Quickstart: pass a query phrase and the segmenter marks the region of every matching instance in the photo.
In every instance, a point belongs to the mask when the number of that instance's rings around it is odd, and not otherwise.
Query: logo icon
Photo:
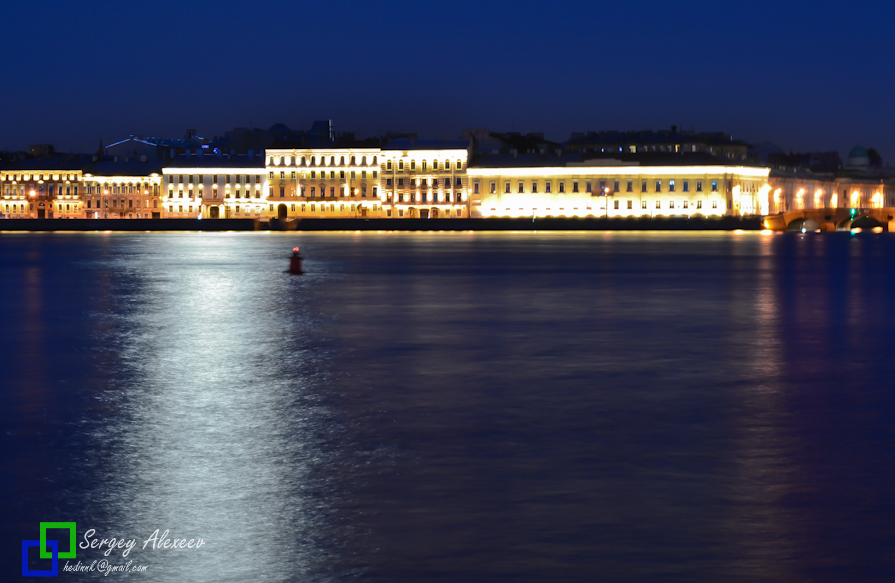
[[[22,540],[22,577],[43,577],[58,576],[58,558],[74,559],[76,555],[76,522],[40,522],[40,540]],[[32,570],[28,568],[28,548],[39,547],[39,558],[44,559],[52,559],[52,568],[48,570]],[[59,542],[55,540],[47,540],[47,529],[67,529],[69,533],[69,550],[63,553],[59,553]],[[48,545],[51,550],[47,549]]]

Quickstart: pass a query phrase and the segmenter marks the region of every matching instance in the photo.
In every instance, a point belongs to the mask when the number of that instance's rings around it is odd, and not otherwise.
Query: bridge
[[[881,208],[830,208],[795,210],[768,216],[764,218],[764,226],[768,229],[776,231],[783,231],[787,230],[796,231],[848,231],[855,228],[868,229],[880,227],[885,231],[895,231],[895,208],[889,207]]]

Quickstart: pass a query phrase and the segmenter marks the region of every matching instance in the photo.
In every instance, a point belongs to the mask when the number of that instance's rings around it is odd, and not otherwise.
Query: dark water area
[[[895,581],[895,268],[895,235],[714,233],[270,233],[100,234],[0,234],[0,581],[22,577],[22,540],[38,539],[40,522],[76,522],[78,544],[92,528],[95,538],[136,539],[132,553],[78,548],[77,558],[58,561],[145,565],[145,573],[60,572],[60,579],[168,581]],[[199,549],[142,548],[156,529],[205,542]],[[292,246],[301,245],[307,274],[297,277],[283,273]],[[32,570],[52,567],[33,547],[26,563]],[[51,530],[62,551],[69,549],[65,531]]]

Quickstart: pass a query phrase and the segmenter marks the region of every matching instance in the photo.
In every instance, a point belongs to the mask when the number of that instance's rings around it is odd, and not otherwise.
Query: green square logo
[[[70,544],[69,551],[65,553],[58,553],[58,558],[74,559],[76,552],[76,522],[40,522],[40,558],[49,559],[53,557],[51,552],[46,549],[46,540],[47,529],[68,529],[70,534]]]

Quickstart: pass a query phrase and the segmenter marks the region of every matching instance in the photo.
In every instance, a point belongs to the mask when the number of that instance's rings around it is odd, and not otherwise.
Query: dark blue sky
[[[571,131],[669,128],[671,124],[703,131],[725,131],[745,140],[773,142],[787,149],[848,151],[855,144],[878,148],[887,163],[895,163],[892,104],[895,99],[895,3],[806,1],[702,2],[531,2],[522,0],[491,2],[325,2],[238,1],[60,2],[5,3],[0,41],[4,57],[1,149],[21,149],[32,143],[53,143],[62,150],[93,151],[101,137],[107,144],[131,134],[180,136],[190,127],[209,137],[236,126],[268,127],[277,121],[302,128],[315,119],[333,118],[337,131],[355,131],[362,135],[400,129],[434,137],[455,137],[465,128],[546,132],[548,139],[565,140]]]

